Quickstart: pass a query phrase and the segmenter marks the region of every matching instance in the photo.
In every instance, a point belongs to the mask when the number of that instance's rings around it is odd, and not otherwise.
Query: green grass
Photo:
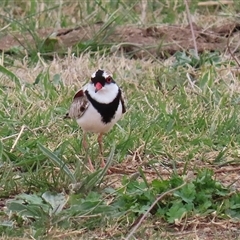
[[[2,217],[10,226],[14,225],[23,235],[23,226],[29,226],[28,234],[36,237],[44,233],[53,226],[55,227],[75,229],[76,226],[93,230],[97,227],[108,226],[111,218],[118,216],[117,224],[121,227],[128,221],[133,222],[137,215],[144,212],[150,205],[156,196],[161,193],[181,184],[184,180],[177,172],[177,165],[183,163],[183,175],[192,170],[197,173],[197,178],[185,188],[171,197],[164,200],[159,211],[162,220],[171,223],[177,218],[181,219],[186,213],[189,217],[193,217],[197,214],[207,214],[216,211],[219,217],[228,218],[229,214],[234,216],[239,214],[238,207],[234,207],[238,202],[239,195],[215,180],[212,172],[204,169],[205,164],[210,163],[217,166],[231,160],[238,164],[238,147],[239,137],[238,130],[239,120],[238,93],[232,93],[227,80],[221,79],[216,66],[203,66],[197,71],[198,81],[192,86],[186,78],[186,67],[166,67],[146,62],[147,66],[138,67],[138,71],[130,72],[119,69],[123,79],[120,79],[116,72],[116,79],[122,86],[128,98],[128,111],[119,124],[105,138],[105,156],[109,155],[114,144],[116,147],[113,158],[114,163],[125,161],[129,152],[133,152],[142,145],[141,159],[156,172],[156,177],[148,183],[123,177],[123,188],[114,189],[110,186],[105,189],[106,180],[99,178],[100,171],[90,174],[84,166],[85,160],[85,155],[81,145],[81,132],[74,121],[67,121],[62,118],[67,110],[74,92],[71,85],[63,84],[63,79],[52,72],[52,78],[48,72],[42,71],[39,80],[20,87],[9,78],[3,77],[4,82],[1,86],[1,137],[1,198],[7,200],[11,195],[24,200],[8,201],[7,208],[15,212],[14,216],[4,209]],[[40,196],[49,190],[51,194],[65,192],[65,208],[57,214],[50,215],[51,204],[43,200]],[[98,148],[94,137],[90,137],[90,154],[93,159],[97,157]],[[160,163],[169,169],[169,180],[163,180],[158,167]],[[76,194],[69,192],[69,185],[79,183]],[[200,204],[196,197],[201,189],[206,199]],[[2,227],[3,233],[11,235],[9,227]],[[203,189],[197,184],[207,184]],[[91,216],[98,215],[97,221]],[[79,217],[82,223],[77,225]],[[98,167],[99,160],[94,160]],[[140,167],[140,174],[145,175]],[[98,185],[103,181],[105,185]],[[85,223],[88,215],[90,219]],[[190,200],[185,200],[190,195]],[[31,210],[30,217],[27,213]],[[33,198],[32,202],[27,198]],[[23,201],[28,204],[22,205]],[[220,193],[215,192],[219,189]]]
[[[225,221],[238,221],[240,216],[238,179],[229,172],[230,178],[216,172],[226,165],[233,168],[239,166],[239,88],[239,77],[234,71],[235,63],[222,53],[205,53],[198,59],[189,53],[180,52],[175,55],[175,60],[150,60],[130,59],[117,53],[109,53],[104,46],[99,53],[95,47],[104,39],[104,29],[101,29],[93,40],[91,48],[80,46],[78,58],[66,53],[64,58],[53,57],[51,61],[45,57],[39,41],[35,39],[36,45],[26,47],[28,55],[23,61],[21,57],[26,51],[15,52],[14,55],[2,54],[3,64],[0,69],[0,206],[4,206],[0,211],[0,233],[4,239],[11,239],[15,237],[40,239],[45,238],[83,239],[103,237],[107,239],[125,238],[131,231],[131,227],[152,205],[158,196],[163,196],[146,217],[145,221],[134,235],[137,239],[148,233],[154,239],[164,236],[169,239],[174,239],[173,228],[184,227],[187,223],[195,220],[204,222],[210,220],[221,223]],[[63,119],[75,92],[87,82],[90,76],[99,66],[113,73],[113,77],[123,89],[127,98],[127,112],[124,117],[104,139],[104,154],[109,164],[120,166],[127,173],[106,176],[107,169],[99,169],[98,149],[96,136],[88,134],[90,148],[88,153],[96,165],[97,171],[91,174],[86,167],[86,155],[81,145],[82,133],[76,122]],[[40,3],[33,1],[25,2],[20,0],[14,7],[12,1],[4,0],[2,4],[1,14],[5,16],[0,24],[1,28],[10,23],[9,29],[34,34],[35,29],[53,26],[59,22],[62,27],[74,26],[79,21],[84,24],[104,20],[107,26],[139,23],[141,19],[141,1],[109,1],[109,5],[102,1],[90,1],[84,5],[81,1],[75,1],[73,6],[68,2],[62,4],[52,1]],[[167,11],[168,1],[159,1],[148,2],[146,23],[151,24],[161,22],[179,22],[184,11],[183,1],[178,1],[180,8]],[[184,183],[183,187],[170,194],[162,195]],[[190,179],[185,176],[192,172],[195,176]],[[127,174],[129,168],[138,175]],[[232,9],[221,6],[223,10],[232,12]],[[158,21],[159,8],[163,13]],[[53,16],[49,22],[47,15]],[[66,14],[67,8],[72,14]],[[75,9],[82,9],[81,14]],[[193,6],[193,12],[198,8]],[[158,223],[162,226],[153,225]]]

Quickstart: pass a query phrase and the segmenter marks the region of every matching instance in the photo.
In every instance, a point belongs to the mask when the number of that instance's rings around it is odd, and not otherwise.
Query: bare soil
[[[90,44],[90,42],[101,44],[111,44],[111,50],[114,51],[122,50],[133,57],[140,58],[144,58],[149,56],[149,53],[156,57],[164,58],[174,54],[176,51],[180,51],[194,49],[194,43],[192,39],[192,34],[189,26],[173,25],[163,25],[147,27],[128,26],[106,27],[104,24],[100,23],[89,26],[80,26],[75,28],[57,29],[41,29],[33,33],[22,33],[14,32],[0,37],[0,51],[9,52],[14,48],[18,48],[22,47],[27,49],[34,48],[37,42],[46,47],[54,51],[61,51],[69,47],[72,47],[79,43],[86,44]],[[228,44],[232,50],[237,50],[239,43],[238,38],[239,40],[240,23],[231,22],[217,27],[203,28],[193,23],[193,27],[198,50],[200,53],[204,51],[226,51]]]

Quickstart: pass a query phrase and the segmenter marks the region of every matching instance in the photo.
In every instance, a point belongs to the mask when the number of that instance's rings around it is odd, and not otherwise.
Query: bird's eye
[[[107,84],[108,83],[111,83],[112,79],[109,75],[106,79]]]

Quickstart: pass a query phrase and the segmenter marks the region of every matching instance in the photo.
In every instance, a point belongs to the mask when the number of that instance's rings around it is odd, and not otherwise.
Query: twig
[[[233,167],[231,168],[224,168],[218,169],[213,172],[217,173],[226,172],[239,171],[240,169],[240,167]]]
[[[47,127],[48,126],[43,126],[32,129],[31,129],[25,125],[25,126],[24,130],[28,129],[29,130],[32,132],[36,131],[43,128]],[[1,138],[0,140],[3,141],[8,139],[13,138],[19,135],[19,133],[17,133],[15,134]]]
[[[44,61],[41,56],[41,54],[39,51],[37,54],[38,58],[44,67],[47,68],[47,65]]]
[[[11,150],[10,151],[11,153],[14,149],[22,134],[26,126],[24,124],[21,128],[20,132],[19,132],[17,137],[15,141],[14,140],[14,145],[13,143]]]
[[[199,58],[198,53],[197,45],[194,31],[193,27],[190,13],[189,8],[188,2],[189,1],[185,0],[184,1],[186,8],[187,15],[190,27],[191,32],[194,45],[195,53],[197,58]]]
[[[12,24],[10,23],[8,24],[2,28],[1,27],[0,32],[4,30],[10,26]]]
[[[142,7],[141,16],[141,20],[142,24],[144,24],[145,26],[146,20],[146,16],[147,2],[146,0],[142,0]]]
[[[220,0],[218,1],[214,1],[200,2],[199,1],[198,6],[208,6],[219,5],[223,5],[234,4],[234,1],[228,0]]]
[[[139,220],[138,218],[137,221],[138,221],[136,225],[134,224],[132,225],[135,225],[125,239],[125,240],[129,240],[131,236],[135,233],[138,228],[143,221],[150,212],[159,201],[168,194],[173,192],[181,188],[187,184],[187,182],[186,180],[183,184],[177,187],[165,192],[158,197],[152,204],[149,208],[142,216]]]
[[[55,239],[59,239],[71,236],[72,235],[78,235],[83,233],[87,231],[87,230],[88,229],[84,228],[81,230],[75,230],[70,232],[64,233],[58,235],[52,236],[54,240]]]
[[[137,172],[137,170],[135,169],[126,169],[119,166],[120,167],[116,166],[118,167],[115,166],[112,166],[111,168],[110,166],[111,174],[115,173],[113,174],[133,174]],[[147,174],[154,175],[156,174],[157,176],[157,174],[156,171],[147,170],[143,170],[143,173]],[[167,175],[168,177],[169,173],[170,172],[168,172],[164,171],[166,172],[161,172],[161,175]],[[182,174],[181,170],[180,172],[179,170],[178,174]]]

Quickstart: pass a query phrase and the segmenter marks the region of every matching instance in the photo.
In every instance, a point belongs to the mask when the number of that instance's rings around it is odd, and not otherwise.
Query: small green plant
[[[173,67],[184,66],[186,67],[187,65],[197,68],[201,67],[203,65],[213,65],[220,66],[225,63],[221,60],[220,52],[206,52],[197,56],[194,52],[194,50],[187,53],[185,51],[181,52],[176,52],[174,55],[175,59],[176,59],[173,65]]]
[[[143,181],[132,180],[124,177],[122,181],[123,187],[117,190],[106,188],[102,193],[90,192],[85,196],[81,193],[75,194],[70,194],[69,199],[61,193],[59,194],[49,192],[45,192],[41,196],[34,194],[19,194],[14,200],[8,200],[6,214],[9,219],[1,223],[2,227],[8,225],[11,229],[16,223],[19,227],[30,224],[35,238],[45,233],[47,229],[53,226],[68,227],[74,227],[76,219],[81,219],[88,218],[88,222],[82,221],[82,227],[86,227],[90,230],[93,230],[107,221],[113,218],[119,217],[119,224],[124,224],[123,216],[127,214],[128,220],[133,221],[139,216],[143,214],[147,211],[158,196],[165,193],[170,189],[180,186],[185,179],[177,175],[173,175],[169,180],[162,180],[156,179],[147,184]],[[213,171],[206,169],[199,171],[194,180],[185,184],[182,188],[173,192],[173,194],[167,195],[157,203],[151,211],[152,214],[169,223],[182,222],[185,217],[202,216],[210,214],[214,214],[226,218],[231,216],[237,218],[240,216],[240,207],[239,203],[240,195],[233,192],[228,188],[224,187],[221,183],[213,179]],[[96,216],[99,222],[97,223],[95,218],[91,218],[91,216]],[[112,199],[110,204],[107,203],[110,196]]]
[[[231,190],[221,185],[220,183],[213,179],[213,172],[209,170],[205,169],[198,173],[195,180],[189,183],[188,183],[179,190],[175,191],[173,195],[165,198],[156,205],[151,212],[152,214],[156,214],[163,219],[168,221],[169,223],[173,223],[176,221],[181,221],[182,218],[187,215],[189,217],[196,214],[208,214],[217,211],[219,215],[226,214],[226,207],[228,203],[227,197],[231,195]],[[118,191],[117,202],[114,204],[121,206],[122,210],[131,212],[138,215],[146,212],[159,194],[162,194],[169,189],[177,187],[183,183],[183,179],[179,176],[174,175],[168,180],[154,180],[149,184],[147,185],[143,182],[131,181],[126,184],[126,187]],[[234,204],[232,206],[228,208],[233,208]],[[220,208],[217,206],[223,206]],[[125,184],[124,180],[123,184]]]
[[[21,228],[25,225],[31,225],[31,232],[30,234],[37,238],[42,235],[46,233],[46,232],[50,226],[54,225],[55,218],[63,209],[67,201],[66,197],[62,194],[56,194],[48,192],[44,192],[41,197],[35,194],[22,194],[18,195],[15,199],[7,202],[7,209],[6,213],[10,219],[0,224],[3,226],[7,224],[12,228],[17,227]]]

